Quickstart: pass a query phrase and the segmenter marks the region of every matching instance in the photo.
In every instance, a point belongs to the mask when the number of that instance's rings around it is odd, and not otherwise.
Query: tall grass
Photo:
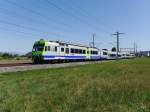
[[[94,64],[74,67],[61,68],[57,69],[37,70],[21,72],[11,73],[6,73],[0,74],[0,112],[62,112],[150,112],[150,59],[146,58],[141,59],[127,60],[111,62],[98,64]]]

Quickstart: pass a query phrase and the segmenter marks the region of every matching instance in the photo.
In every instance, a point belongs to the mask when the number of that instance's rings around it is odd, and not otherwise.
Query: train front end
[[[45,44],[45,42],[42,38],[41,40],[35,42],[33,46],[32,53],[32,59],[34,63],[39,63],[43,62],[44,59],[43,56]]]

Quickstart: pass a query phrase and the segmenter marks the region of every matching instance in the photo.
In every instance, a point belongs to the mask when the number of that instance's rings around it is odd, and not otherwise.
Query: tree
[[[14,56],[11,54],[7,53],[3,53],[2,57],[5,58],[12,58]]]
[[[116,47],[113,47],[111,51],[114,52],[116,52],[116,50],[117,52]]]

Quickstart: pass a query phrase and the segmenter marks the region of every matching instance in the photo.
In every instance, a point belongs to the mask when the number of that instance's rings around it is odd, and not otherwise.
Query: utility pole
[[[112,35],[115,35],[117,38],[117,57],[118,59],[119,50],[120,52],[119,48],[120,44],[119,46],[120,43],[119,40],[120,35],[125,34],[123,33],[117,32]]]
[[[135,41],[133,47],[134,45],[134,54],[136,54],[136,46]]]
[[[135,47],[136,49],[136,54],[138,51],[138,47],[137,43]]]
[[[137,49],[138,47],[136,43],[134,43],[134,53],[137,54]]]
[[[138,53],[137,52],[136,48],[137,46],[135,42],[134,45],[134,54]]]
[[[92,41],[93,45],[93,49],[95,46],[95,34],[93,34],[93,43]]]

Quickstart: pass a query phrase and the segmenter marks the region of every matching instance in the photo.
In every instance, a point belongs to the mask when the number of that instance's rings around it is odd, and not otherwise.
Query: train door
[[[88,48],[86,54],[86,59],[90,59],[90,50]]]
[[[60,46],[60,56],[63,58],[65,58],[65,46]]]

